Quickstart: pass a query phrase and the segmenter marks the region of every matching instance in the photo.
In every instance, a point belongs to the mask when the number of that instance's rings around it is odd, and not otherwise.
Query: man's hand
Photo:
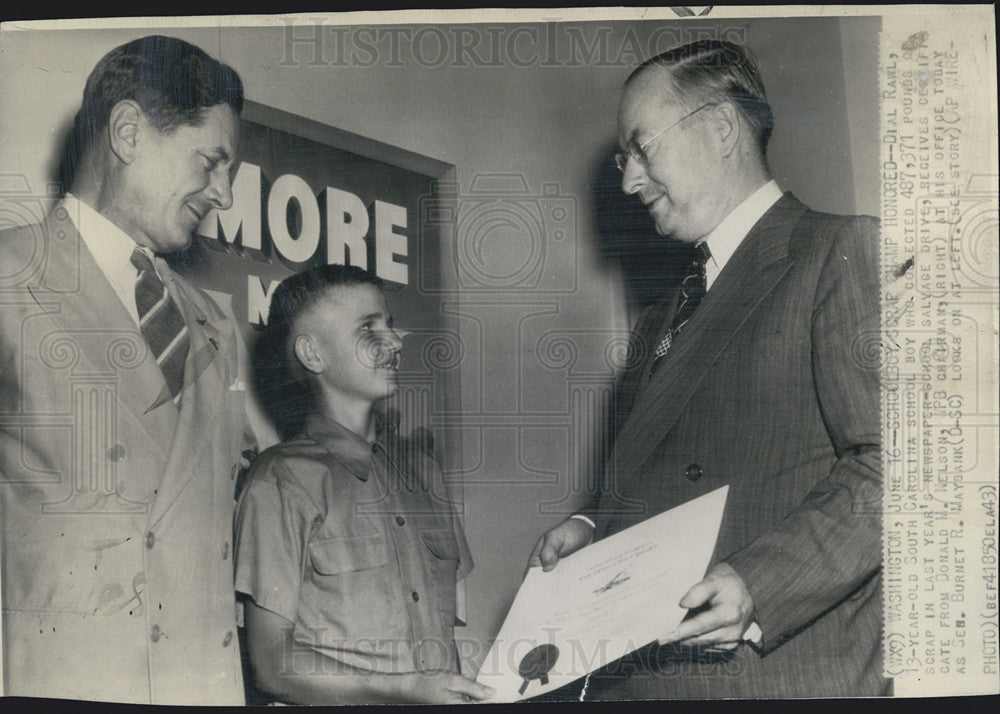
[[[703,580],[691,588],[680,601],[680,606],[689,609],[707,606],[706,610],[682,622],[675,630],[659,640],[660,644],[675,643],[687,646],[700,647],[713,651],[735,650],[754,618],[754,606],[751,595],[739,574],[727,563],[718,563]]]
[[[409,703],[434,704],[466,703],[490,699],[495,693],[494,689],[476,682],[461,675],[449,672],[419,672],[402,675],[404,682],[402,700]]]
[[[556,565],[559,559],[569,555],[589,544],[593,538],[595,529],[582,519],[570,517],[548,531],[538,540],[529,558],[528,568],[541,566],[545,572],[551,571]]]

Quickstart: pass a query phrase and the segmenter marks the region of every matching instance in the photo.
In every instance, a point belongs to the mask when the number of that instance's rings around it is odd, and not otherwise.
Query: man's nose
[[[622,177],[621,186],[624,193],[631,195],[638,192],[642,184],[645,177],[645,171],[636,159],[629,157],[626,160]]]
[[[221,210],[226,210],[232,206],[233,200],[231,181],[229,171],[217,171],[211,173],[211,179],[209,185],[206,190],[206,195],[215,207]]]

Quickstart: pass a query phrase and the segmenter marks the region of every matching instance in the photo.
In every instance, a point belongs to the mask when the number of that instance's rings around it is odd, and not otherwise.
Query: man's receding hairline
[[[669,71],[670,67],[664,63],[651,63],[647,60],[636,67],[632,70],[626,80],[626,85],[639,77],[645,75],[651,70],[660,70]]]
[[[629,77],[623,87],[623,96],[637,96],[641,93],[654,93],[660,101],[660,108],[671,103],[687,107],[687,101],[678,93],[676,83],[673,79],[673,72],[670,66],[659,64],[653,64],[638,67]],[[659,85],[654,85],[650,79],[650,85],[641,90],[636,88],[636,80],[649,74],[651,70],[662,70],[663,79]]]
[[[633,84],[639,79],[648,75],[657,70],[661,72],[667,77],[667,81],[672,84],[672,78],[673,70],[671,66],[664,64],[650,64],[646,65],[641,65],[634,70],[627,78],[623,86],[627,88]]]

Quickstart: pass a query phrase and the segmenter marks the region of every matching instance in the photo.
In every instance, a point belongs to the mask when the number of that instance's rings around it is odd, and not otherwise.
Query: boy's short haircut
[[[290,338],[291,330],[297,319],[335,288],[364,285],[372,285],[381,290],[384,282],[372,273],[356,266],[324,265],[309,268],[283,280],[275,290],[271,300],[266,331],[257,345],[254,356],[254,381],[258,396],[265,411],[277,427],[283,438],[290,438],[301,428],[305,417],[315,406],[311,388],[303,380],[304,370],[299,368],[291,351]]]
[[[312,267],[283,280],[275,290],[270,306],[268,320],[269,328],[289,330],[295,320],[323,297],[331,288],[368,284],[374,285],[381,290],[384,282],[372,273],[356,266],[334,264]]]

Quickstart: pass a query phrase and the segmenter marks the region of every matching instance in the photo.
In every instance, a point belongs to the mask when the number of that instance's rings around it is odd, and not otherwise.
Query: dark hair
[[[284,279],[275,290],[271,299],[267,327],[254,348],[254,385],[265,411],[285,439],[299,432],[306,417],[315,407],[315,396],[310,386],[301,379],[301,371],[291,354],[290,335],[296,320],[335,288],[368,285],[382,289],[383,281],[373,274],[356,266],[325,265],[310,268]]]
[[[729,100],[733,102],[752,129],[762,156],[765,154],[774,124],[773,114],[767,99],[754,56],[748,48],[724,40],[699,40],[667,51],[643,62],[629,77],[626,84],[649,67],[668,68],[676,99],[692,109],[699,104]]]
[[[89,75],[67,148],[63,179],[69,186],[79,160],[94,140],[108,124],[111,110],[120,101],[130,99],[137,102],[153,125],[161,132],[169,132],[183,125],[199,126],[204,119],[205,110],[220,104],[228,104],[238,116],[243,108],[243,86],[239,76],[233,68],[214,59],[198,47],[179,39],[152,34],[112,49],[100,60]]]

